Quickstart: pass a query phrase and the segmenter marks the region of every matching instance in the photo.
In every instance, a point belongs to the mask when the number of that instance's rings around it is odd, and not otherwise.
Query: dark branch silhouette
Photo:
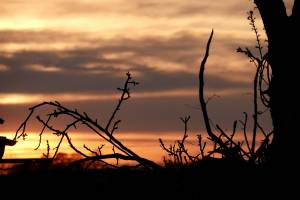
[[[97,120],[90,118],[88,114],[84,112],[83,113],[68,108],[62,105],[58,102],[44,102],[29,108],[30,112],[25,120],[18,129],[14,137],[18,139],[21,137],[26,138],[26,127],[35,112],[40,109],[47,107],[53,109],[53,111],[47,114],[47,120],[43,120],[41,116],[36,116],[36,118],[43,126],[43,127],[39,135],[39,143],[36,149],[39,149],[42,139],[42,135],[48,130],[52,131],[55,135],[60,136],[60,140],[55,148],[55,152],[51,159],[54,160],[64,139],[66,139],[69,145],[75,152],[83,157],[82,161],[78,161],[77,163],[81,163],[87,161],[102,161],[105,159],[113,158],[117,160],[117,165],[113,165],[117,168],[119,159],[136,161],[141,165],[147,168],[156,169],[161,167],[150,160],[141,157],[127,147],[116,138],[113,134],[118,127],[117,127],[121,120],[115,120],[116,115],[123,103],[130,98],[130,86],[139,84],[133,80],[130,73],[126,73],[127,77],[123,88],[118,88],[122,93],[117,105],[107,123],[105,127],[100,125]],[[89,155],[80,150],[73,143],[71,138],[70,131],[81,125],[83,125],[96,134],[106,143],[111,145],[113,153],[104,155],[101,150],[104,144],[100,147],[98,147],[98,152],[92,150],[84,144],[84,147],[88,152],[94,155]],[[49,123],[58,119],[63,116],[68,117],[71,121],[71,123],[66,124],[64,129],[56,128]],[[112,123],[113,125],[110,131],[109,129]],[[46,157],[49,157],[49,151],[46,155]],[[117,149],[120,153],[116,152]]]
[[[232,157],[231,153],[232,153],[230,149],[237,149],[241,152],[247,157],[249,157],[249,155],[242,149],[240,145],[233,141],[233,138],[235,134],[235,130],[230,138],[222,129],[219,125],[216,125],[217,129],[222,134],[218,137],[215,133],[213,133],[210,123],[210,120],[208,114],[207,108],[206,106],[207,104],[204,98],[204,77],[205,65],[209,55],[209,50],[213,35],[213,29],[208,40],[205,54],[200,66],[199,75],[199,99],[203,117],[205,125],[206,131],[210,138],[215,144],[220,146],[221,147],[215,150],[211,153],[220,152],[223,156],[228,157]],[[225,137],[225,141],[222,140],[221,137]],[[236,125],[236,123],[234,123],[234,128]],[[227,153],[230,152],[230,154]]]
[[[261,43],[259,31],[255,24],[255,19],[253,11],[248,12],[248,18],[251,28],[255,35],[256,41],[256,48],[258,51],[258,57],[248,48],[238,48],[237,51],[246,55],[255,66],[256,70],[254,77],[253,84],[253,123],[251,144],[249,140],[250,135],[247,132],[248,114],[244,111],[244,119],[239,121],[242,129],[242,133],[244,138],[240,141],[236,141],[235,137],[237,134],[238,121],[237,120],[233,122],[232,133],[228,134],[217,123],[215,126],[209,116],[207,109],[207,105],[208,101],[205,101],[204,86],[204,77],[205,67],[209,54],[209,50],[213,35],[213,30],[211,33],[207,43],[204,57],[200,65],[199,76],[199,100],[206,130],[213,148],[210,152],[205,152],[206,141],[203,142],[203,138],[200,134],[198,137],[199,143],[199,154],[191,159],[186,159],[184,163],[182,158],[191,158],[187,152],[184,144],[187,137],[186,128],[183,135],[183,139],[177,141],[168,148],[165,145],[162,140],[159,140],[164,151],[168,153],[170,159],[165,161],[165,165],[176,165],[183,166],[197,162],[205,158],[215,158],[218,153],[221,157],[234,163],[248,162],[252,164],[264,164],[267,159],[267,151],[270,145],[271,139],[273,136],[273,131],[267,133],[259,121],[259,117],[268,111],[269,105],[269,98],[267,92],[271,77],[270,76],[270,66],[266,60],[267,54],[263,54],[263,46]],[[260,111],[259,102],[259,98],[262,104],[266,107],[265,111]],[[257,138],[259,134],[263,138],[260,144],[258,143]],[[186,127],[188,122],[183,120]],[[214,132],[211,125],[214,125],[215,130]],[[186,157],[182,156],[183,151],[184,152]]]
[[[190,119],[190,116],[188,116],[183,118],[181,117],[180,119],[184,125],[184,131],[183,136],[181,140],[177,140],[167,148],[165,144],[162,139],[159,139],[160,144],[162,149],[168,154],[169,158],[164,158],[164,162],[166,167],[177,167],[175,168],[187,166],[191,164],[197,163],[197,162],[205,157],[205,149],[206,143],[204,143],[203,145],[201,136],[199,136],[200,154],[193,156],[188,152],[188,150],[185,145],[186,141],[188,137],[188,123]]]
[[[223,143],[212,131],[210,124],[206,106],[206,103],[204,99],[204,74],[205,66],[207,59],[209,55],[209,50],[213,35],[213,29],[207,43],[206,50],[205,54],[200,66],[199,77],[199,96],[200,104],[202,111],[203,116],[206,129],[208,134],[212,139],[212,140],[221,145],[223,145]]]

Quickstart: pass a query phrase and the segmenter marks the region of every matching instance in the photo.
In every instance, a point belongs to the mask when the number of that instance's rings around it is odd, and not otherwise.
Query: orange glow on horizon
[[[124,145],[141,156],[161,164],[163,163],[163,157],[168,155],[162,149],[158,140],[160,138],[162,139],[167,147],[177,140],[182,139],[183,133],[181,132],[155,132],[157,133],[149,132],[130,132],[116,133],[115,137],[121,141]],[[20,139],[14,147],[7,146],[5,153],[4,158],[39,158],[43,157],[43,153],[47,153],[46,139],[49,140],[50,147],[52,148],[56,146],[60,138],[50,133],[44,133],[41,146],[38,150],[34,150],[38,144],[38,133],[28,133],[27,139],[25,141]],[[84,144],[93,150],[97,151],[97,148],[103,144],[99,136],[93,133],[84,132],[80,133],[76,133],[70,134],[73,143],[76,147],[89,155],[90,153],[86,151],[83,147]],[[186,140],[186,146],[191,155],[197,155],[199,152],[198,140],[195,133],[188,133],[189,136]],[[59,153],[65,153],[71,155],[76,155],[75,151],[71,149],[65,139],[60,148]],[[11,133],[0,132],[0,136],[5,136],[11,139],[15,136]],[[103,149],[103,153],[112,153],[111,146],[108,146]],[[258,145],[264,137],[258,134],[256,141]],[[238,134],[234,140],[243,140],[243,134]],[[210,151],[213,146],[209,141],[206,150],[206,151]],[[248,140],[251,145],[252,138],[248,136]],[[207,141],[207,135],[203,134],[203,138]],[[54,152],[53,148],[50,152],[50,157]],[[248,133],[249,136],[252,135]]]
[[[162,138],[167,144],[176,140],[182,138],[182,133],[178,132],[159,132],[155,133],[143,132],[138,133],[116,133],[115,137],[116,137],[126,146],[130,149],[137,153],[137,154],[146,158],[154,160],[155,162],[162,163],[163,159],[163,156],[167,156],[166,155],[161,148],[158,139]],[[45,133],[42,142],[41,147],[37,150],[33,150],[37,147],[39,138],[37,133],[29,133],[25,140],[19,139],[15,146],[7,146],[5,153],[4,158],[40,158],[44,155],[42,154],[47,152],[46,140],[49,140],[50,147],[52,148],[56,146],[60,138],[50,133]],[[77,147],[86,153],[89,154],[83,147],[84,144],[95,151],[103,143],[98,135],[91,133],[74,133],[70,134],[73,143]],[[60,148],[60,153],[75,154],[76,152],[70,148],[65,139]],[[188,140],[190,144],[193,143],[189,148],[191,152],[195,152],[197,150],[196,141],[196,136],[192,134]],[[5,136],[11,139],[15,136],[13,133],[0,132],[0,136]],[[106,146],[108,147],[104,148],[102,153],[112,153],[111,146]],[[53,155],[54,151],[55,150],[51,150],[49,155]]]

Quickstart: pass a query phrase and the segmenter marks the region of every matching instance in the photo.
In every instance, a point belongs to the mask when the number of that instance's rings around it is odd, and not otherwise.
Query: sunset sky
[[[204,53],[206,42],[212,28],[215,32],[206,72],[206,96],[219,95],[207,104],[212,120],[230,131],[233,120],[242,118],[244,111],[251,112],[251,83],[253,78],[254,68],[244,56],[236,53],[237,47],[254,47],[255,38],[249,27],[246,12],[253,8],[252,2],[247,0],[193,0],[187,1],[173,0],[23,0],[0,0],[0,116],[6,120],[0,131],[14,133],[28,112],[27,108],[42,101],[57,100],[69,107],[84,111],[105,122],[117,102],[118,92],[116,88],[122,85],[126,78],[125,74],[128,70],[140,84],[132,89],[132,99],[124,104],[118,116],[122,121],[119,132],[161,135],[180,132],[182,128],[179,116],[191,115],[190,129],[197,133],[204,129],[199,108],[197,89],[198,83],[197,76],[200,62]],[[32,126],[33,132],[38,127]]]

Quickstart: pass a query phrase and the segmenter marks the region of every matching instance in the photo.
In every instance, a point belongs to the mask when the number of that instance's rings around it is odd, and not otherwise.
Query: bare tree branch
[[[213,35],[213,30],[212,30],[209,38],[207,43],[206,50],[205,54],[200,66],[199,77],[199,98],[203,116],[206,129],[208,134],[212,139],[212,140],[221,145],[224,143],[212,132],[212,131],[209,120],[206,104],[204,97],[204,74],[205,66],[207,59],[209,55],[209,50]]]
[[[130,84],[134,85],[134,86],[138,84],[138,82],[132,80],[131,74],[129,72],[125,75],[127,75],[127,79],[124,85],[124,88],[118,88],[118,90],[122,91],[122,94],[115,109],[114,110],[105,128],[107,130],[108,130],[110,125],[115,117],[117,113],[120,109],[121,106],[123,102],[124,101],[128,100],[130,98],[129,87]]]
[[[34,113],[38,110],[46,107],[54,109],[51,113],[47,114],[48,118],[45,120],[38,116],[36,118],[43,126],[43,127],[40,133],[40,138],[39,143],[37,148],[41,147],[40,146],[42,136],[45,132],[45,128],[51,131],[56,135],[61,137],[59,142],[55,149],[56,150],[52,159],[54,159],[64,138],[66,138],[69,145],[74,151],[88,160],[114,158],[119,159],[123,159],[135,161],[147,168],[154,169],[162,168],[159,165],[152,161],[141,157],[127,147],[118,140],[113,134],[121,120],[115,120],[116,113],[120,110],[122,103],[130,98],[130,90],[129,86],[138,84],[134,81],[133,81],[130,73],[127,73],[127,78],[123,88],[119,88],[118,90],[122,91],[121,96],[117,105],[105,127],[100,125],[97,120],[92,120],[86,112],[81,113],[76,110],[72,110],[62,105],[58,102],[44,102],[29,108],[30,112],[25,121],[21,124],[16,133],[15,138],[26,137],[26,126],[29,121]],[[98,149],[99,153],[93,150],[85,145],[84,148],[90,153],[95,156],[90,156],[85,153],[77,148],[72,142],[71,137],[69,133],[72,129],[76,129],[77,125],[86,127],[99,136],[106,142],[111,145],[113,150],[113,154],[102,154],[101,149],[104,144]],[[56,128],[49,123],[54,120],[58,120],[60,117],[66,117],[73,122],[65,125],[64,129]],[[109,127],[113,122],[113,127],[109,131]],[[119,153],[115,151],[115,150],[121,151]]]

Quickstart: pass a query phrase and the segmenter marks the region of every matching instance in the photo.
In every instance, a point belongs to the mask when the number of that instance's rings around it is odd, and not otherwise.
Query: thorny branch
[[[122,94],[115,109],[114,110],[105,128],[107,131],[113,121],[118,111],[119,111],[122,104],[122,103],[130,98],[130,90],[129,85],[133,85],[134,86],[138,85],[138,82],[134,81],[131,76],[129,72],[125,75],[127,75],[127,79],[125,83],[123,88],[117,88],[118,90],[122,92]],[[116,122],[114,125],[113,130],[116,127],[119,122]]]
[[[77,162],[80,163],[92,160],[92,161],[96,160],[106,162],[103,160],[113,158],[118,161],[119,159],[135,161],[144,167],[152,169],[160,168],[159,165],[147,159],[141,157],[121,143],[113,134],[116,131],[121,120],[115,120],[117,113],[124,102],[130,98],[130,87],[139,84],[133,80],[129,71],[125,82],[123,88],[118,88],[122,93],[117,105],[111,115],[105,127],[100,125],[97,120],[92,119],[86,112],[81,113],[76,110],[69,109],[58,102],[44,102],[29,108],[30,112],[25,120],[18,129],[15,135],[15,139],[22,137],[25,139],[26,135],[27,125],[35,112],[40,109],[47,107],[53,109],[53,111],[47,114],[47,120],[43,120],[40,116],[36,116],[36,118],[43,126],[43,127],[39,135],[39,142],[36,149],[39,148],[42,140],[42,136],[45,132],[46,129],[52,131],[55,135],[60,136],[60,140],[55,148],[55,152],[52,158],[53,161],[65,137],[70,147],[77,153],[83,157],[82,162]],[[81,125],[87,127],[92,132],[96,134],[107,143],[111,145],[113,150],[113,154],[103,154],[101,150],[104,144],[98,147],[98,153],[84,144],[84,149],[93,155],[88,155],[74,145],[71,139],[70,132],[74,129]],[[64,129],[55,128],[51,123],[52,122],[59,119],[61,117],[67,117],[73,122],[66,124]],[[111,124],[113,124],[111,130],[110,128]],[[120,152],[116,152],[117,149]]]
[[[267,60],[268,53],[263,54],[263,47],[261,44],[260,35],[256,26],[255,22],[256,18],[254,16],[254,12],[249,10],[248,17],[249,23],[251,27],[252,31],[254,31],[257,45],[255,47],[259,51],[259,56],[255,56],[248,48],[237,48],[237,52],[245,54],[256,67],[256,72],[254,77],[253,86],[253,103],[254,107],[253,116],[253,129],[252,142],[251,149],[245,133],[245,140],[248,148],[251,153],[253,162],[257,157],[257,152],[258,150],[262,151],[262,148],[268,146],[264,143],[269,140],[270,135],[266,134],[264,129],[259,123],[259,118],[258,120],[259,115],[265,113],[258,110],[258,94],[260,97],[261,103],[267,108],[269,108],[269,95],[268,88],[270,83],[271,77],[271,73],[270,66]],[[262,145],[256,149],[257,140],[256,142],[258,128],[265,138]],[[244,127],[244,133],[246,132],[247,114],[246,116],[245,123],[243,123]]]

